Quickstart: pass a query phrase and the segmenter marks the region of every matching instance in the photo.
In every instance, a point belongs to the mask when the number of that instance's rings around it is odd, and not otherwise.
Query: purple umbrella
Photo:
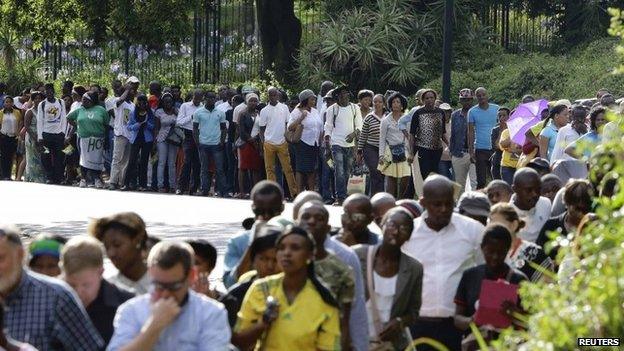
[[[541,121],[541,113],[544,109],[548,109],[548,101],[543,99],[528,103],[520,104],[511,115],[507,123],[510,133],[511,140],[517,144],[524,145],[526,139],[525,135],[526,131]]]

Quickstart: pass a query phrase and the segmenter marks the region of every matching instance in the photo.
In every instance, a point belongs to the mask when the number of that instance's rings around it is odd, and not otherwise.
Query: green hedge
[[[601,88],[607,88],[617,97],[624,95],[624,75],[616,75],[612,73],[616,62],[614,49],[617,42],[613,39],[600,39],[581,49],[576,49],[569,53],[558,56],[538,53],[525,55],[514,55],[501,53],[497,50],[488,58],[474,62],[473,66],[478,68],[452,72],[452,80],[451,95],[453,103],[457,103],[457,93],[462,88],[473,88],[483,86],[488,89],[491,99],[500,104],[515,106],[524,95],[528,94],[549,99],[573,99],[594,97],[597,90]],[[441,77],[423,85],[441,91]]]

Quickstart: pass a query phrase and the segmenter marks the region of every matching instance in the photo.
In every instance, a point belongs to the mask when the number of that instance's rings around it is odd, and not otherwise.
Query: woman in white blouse
[[[316,95],[309,89],[302,91],[299,95],[300,102],[290,115],[287,129],[291,132],[296,132],[298,128],[302,128],[300,141],[295,144],[295,166],[296,178],[300,191],[307,190],[315,191],[316,181],[316,173],[318,166],[319,150],[323,128],[323,123],[319,114],[316,108]]]
[[[379,154],[379,171],[386,176],[386,191],[399,199],[407,198],[405,197],[411,171],[407,161],[407,141],[403,133],[399,129],[398,122],[407,108],[407,99],[401,94],[396,92],[389,96],[387,104],[391,111],[382,119],[380,129]]]

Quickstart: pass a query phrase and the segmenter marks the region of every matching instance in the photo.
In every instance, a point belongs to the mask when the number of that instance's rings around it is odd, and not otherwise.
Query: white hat
[[[439,108],[443,110],[448,111],[452,110],[452,107],[447,103],[444,103],[440,104]]]
[[[129,83],[133,84],[136,83],[140,83],[139,79],[135,76],[131,76],[127,79],[126,83],[128,84]]]

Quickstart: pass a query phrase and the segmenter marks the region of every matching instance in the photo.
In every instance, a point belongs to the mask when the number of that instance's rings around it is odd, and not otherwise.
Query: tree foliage
[[[438,74],[441,65],[442,23],[441,19],[445,1],[428,1],[424,8],[422,2],[414,0],[376,0],[373,6],[350,8],[330,17],[329,21],[322,25],[320,31],[323,35],[314,38],[303,47],[299,54],[297,74],[302,85],[319,83],[326,78],[348,82],[355,89],[366,87],[381,91],[388,88],[399,89],[408,93],[414,91],[416,85]],[[476,29],[469,20],[470,15],[464,10],[462,1],[457,1],[456,8],[457,27],[456,32],[458,46],[472,46],[473,50],[481,47],[480,43],[467,40]]]

